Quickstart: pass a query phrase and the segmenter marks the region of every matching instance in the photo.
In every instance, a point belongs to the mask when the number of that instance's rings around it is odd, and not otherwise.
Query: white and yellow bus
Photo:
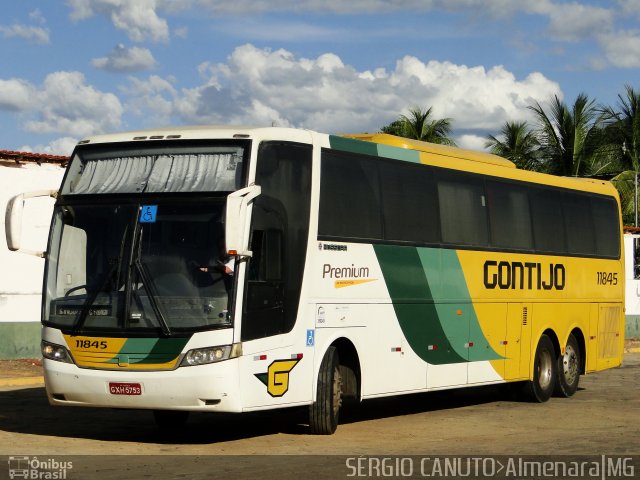
[[[242,412],[308,405],[310,432],[328,435],[336,430],[342,398],[368,399],[385,396],[517,381],[533,401],[544,402],[553,394],[567,398],[576,392],[580,375],[620,365],[623,356],[624,284],[620,207],[615,189],[607,182],[558,177],[518,170],[512,163],[497,156],[403,139],[383,134],[339,136],[279,128],[194,127],[156,130],[91,137],[77,144],[56,200],[47,253],[42,312],[42,347],[47,395],[53,405],[151,409],[161,426],[184,422],[189,411]],[[28,194],[16,197],[7,207],[8,246],[19,250],[20,209]]]

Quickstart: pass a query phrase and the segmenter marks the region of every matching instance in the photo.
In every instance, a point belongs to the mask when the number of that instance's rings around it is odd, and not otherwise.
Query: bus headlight
[[[73,363],[73,361],[70,354],[65,347],[55,344],[43,341],[41,343],[41,352],[43,357],[51,360],[58,361],[66,363]]]
[[[237,357],[241,355],[241,344],[237,344],[202,348],[189,350],[185,355],[181,363],[181,366],[194,366],[213,363]]]

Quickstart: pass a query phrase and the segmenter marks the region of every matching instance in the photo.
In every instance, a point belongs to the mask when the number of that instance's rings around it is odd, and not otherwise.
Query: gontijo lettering
[[[514,262],[487,260],[484,264],[484,284],[487,289],[493,289],[497,288],[501,289],[542,290],[564,290],[566,278],[566,273],[564,265],[551,263],[547,266],[540,263],[528,262]]]

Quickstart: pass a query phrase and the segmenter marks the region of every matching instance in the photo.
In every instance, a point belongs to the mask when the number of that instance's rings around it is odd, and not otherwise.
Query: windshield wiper
[[[138,229],[137,243],[134,249],[134,257],[132,260],[132,265],[137,271],[142,280],[145,290],[146,288],[148,298],[155,315],[165,336],[171,336],[172,332],[162,312],[157,300],[158,295],[150,275],[149,275],[145,266],[141,261],[142,253],[142,240],[144,232],[140,224],[136,221],[136,227]],[[127,281],[128,286],[125,311],[128,319],[128,314],[131,302],[131,297],[132,289],[130,275]]]
[[[125,228],[121,241],[119,255],[116,262],[111,267],[105,276],[105,281],[88,296],[82,307],[82,309],[72,329],[72,334],[77,335],[85,323],[91,308],[98,295],[113,278],[117,272],[116,283],[120,276],[120,268],[123,260],[124,252],[124,248],[129,227],[129,224]]]
[[[157,300],[157,292],[150,277],[147,272],[145,267],[140,260],[139,254],[134,263],[135,266],[143,282],[144,286],[148,293],[147,297],[156,316],[163,332],[165,336],[171,336],[172,333],[168,324],[161,310]]]

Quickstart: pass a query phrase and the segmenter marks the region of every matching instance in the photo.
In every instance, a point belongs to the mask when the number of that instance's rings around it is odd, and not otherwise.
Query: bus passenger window
[[[531,250],[533,245],[528,194],[526,187],[511,184],[504,182],[486,181],[487,203],[489,211],[491,234],[491,243],[493,247],[523,250]]]
[[[437,187],[440,210],[441,233],[443,242],[456,245],[486,246],[488,242],[488,236],[486,200],[483,186],[480,181],[457,174],[449,174],[442,172],[438,174]]]

